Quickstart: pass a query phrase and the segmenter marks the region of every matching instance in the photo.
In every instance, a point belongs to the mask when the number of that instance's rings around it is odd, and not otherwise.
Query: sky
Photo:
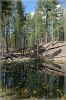
[[[34,12],[37,5],[37,0],[22,0],[25,8],[25,12],[28,13]],[[66,9],[66,0],[59,0],[62,6],[64,6]]]
[[[59,0],[62,6],[64,6],[66,9],[66,0]]]
[[[37,4],[37,0],[22,0],[25,7],[25,12],[27,13],[34,12]]]

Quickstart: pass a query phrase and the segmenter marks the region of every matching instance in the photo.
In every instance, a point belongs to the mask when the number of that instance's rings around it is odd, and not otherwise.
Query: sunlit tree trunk
[[[66,8],[64,8],[64,39],[66,42]]]
[[[10,51],[8,49],[8,29],[9,31],[8,27],[7,22],[8,24],[8,18],[7,20],[8,16],[4,16],[5,20],[5,34],[6,46],[6,52]]]
[[[53,18],[52,21],[52,30],[51,28],[52,34],[52,44],[54,42],[54,38],[53,29]]]
[[[46,32],[45,43],[49,42],[48,41],[48,8],[46,6]]]

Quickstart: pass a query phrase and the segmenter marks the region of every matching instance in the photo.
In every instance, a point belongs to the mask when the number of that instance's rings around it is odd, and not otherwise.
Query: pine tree
[[[16,4],[16,30],[15,37],[16,35],[15,41],[16,45],[15,43],[16,47],[16,48],[20,49],[22,51],[21,49],[23,48],[24,49],[25,48],[25,44],[23,43],[25,43],[24,38],[25,40],[25,34],[23,28],[25,20],[24,9],[23,5],[21,1],[17,1]]]
[[[48,41],[48,35],[49,33],[48,28],[49,20],[53,21],[54,13],[55,7],[56,9],[57,1],[55,0],[39,0],[38,3],[38,10],[41,12],[43,12],[43,16],[47,17],[46,18],[45,20],[46,20],[45,24],[46,22],[45,29],[46,33],[45,34],[45,43],[49,42]],[[52,38],[53,38],[53,37],[52,36]]]
[[[13,1],[9,1],[5,0],[7,1],[2,1],[1,4],[2,13],[2,17],[3,29],[2,30],[3,34],[2,32],[4,39],[5,37],[6,45],[6,51],[8,52],[9,51],[8,48],[8,38],[9,26],[10,23],[9,20],[10,22],[9,18],[11,15],[12,5],[13,7],[12,2]]]

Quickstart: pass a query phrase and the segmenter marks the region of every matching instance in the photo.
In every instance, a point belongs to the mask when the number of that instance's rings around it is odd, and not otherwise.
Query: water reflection
[[[54,64],[53,65],[44,63],[40,63],[40,62],[38,63],[34,61],[35,62],[31,62],[15,63],[4,63],[1,67],[1,84],[2,92],[6,92],[5,93],[4,95],[6,96],[7,95],[11,96],[9,95],[15,95],[15,97],[22,98],[28,98],[33,97],[42,98],[46,97],[47,98],[55,98],[60,97],[64,95],[64,81],[63,70],[62,72],[61,67]]]

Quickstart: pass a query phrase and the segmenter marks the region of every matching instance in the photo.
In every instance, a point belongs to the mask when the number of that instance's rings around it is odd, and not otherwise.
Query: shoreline
[[[66,64],[66,57],[62,56],[64,57],[61,57],[49,58],[46,57],[43,59],[36,59],[42,61],[43,62],[48,62],[60,64]],[[37,58],[24,57],[22,58],[13,58],[13,60],[11,61],[3,59],[0,59],[0,63],[5,62],[27,62],[37,60],[35,59]]]

